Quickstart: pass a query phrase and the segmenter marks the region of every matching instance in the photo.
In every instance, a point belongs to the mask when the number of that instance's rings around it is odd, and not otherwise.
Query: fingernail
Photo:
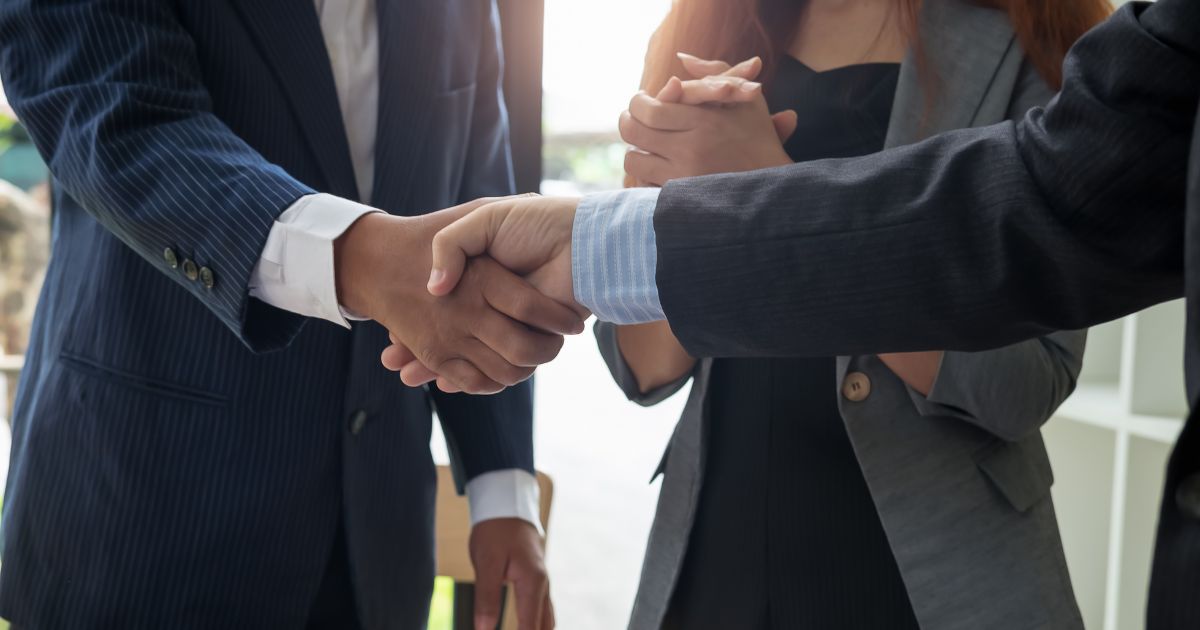
[[[435,267],[431,272],[428,283],[428,287],[432,289],[443,281],[445,277],[445,273],[444,270]]]
[[[692,59],[696,59],[696,57],[687,53],[681,52],[676,53],[678,59],[685,60]]]
[[[748,92],[756,90],[760,88],[761,84],[757,82],[748,81],[741,84],[741,89]]]

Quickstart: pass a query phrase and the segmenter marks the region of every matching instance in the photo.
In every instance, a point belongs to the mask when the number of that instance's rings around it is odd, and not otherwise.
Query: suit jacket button
[[[213,273],[209,267],[201,267],[199,270],[199,278],[201,282],[206,289],[213,289],[215,282],[215,278]]]
[[[1184,515],[1195,520],[1200,520],[1200,472],[1196,472],[1182,479],[1176,491],[1175,498],[1177,506]]]
[[[359,435],[365,426],[367,421],[368,415],[365,411],[359,410],[352,415],[349,426],[350,433],[355,436]]]
[[[169,267],[173,269],[177,268],[179,263],[177,256],[173,249],[168,247],[164,250],[163,254],[164,260]]]
[[[851,372],[846,375],[842,385],[842,394],[849,402],[860,402],[866,399],[870,395],[871,387],[871,382],[868,376],[861,372]]]
[[[199,273],[197,265],[190,259],[186,259],[182,262],[184,275],[190,280],[193,281],[197,280]]]

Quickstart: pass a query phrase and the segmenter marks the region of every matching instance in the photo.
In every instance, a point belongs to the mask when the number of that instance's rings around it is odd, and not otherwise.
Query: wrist
[[[404,219],[381,213],[371,213],[358,219],[334,241],[334,273],[338,303],[344,308],[374,319],[375,309],[368,280],[380,271],[381,255],[386,255],[384,242],[390,242],[393,251],[402,252],[409,248],[396,240],[399,225]]]
[[[770,162],[768,168],[771,168],[791,165],[795,163],[787,153],[785,149],[781,143],[780,145],[778,145],[772,160]]]

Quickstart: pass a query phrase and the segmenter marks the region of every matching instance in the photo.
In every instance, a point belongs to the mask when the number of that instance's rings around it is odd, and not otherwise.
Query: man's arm
[[[1193,2],[1167,0],[1154,6],[1127,6],[1076,44],[1066,62],[1064,90],[1045,110],[1033,110],[1023,121],[944,134],[922,143],[856,159],[823,161],[752,173],[676,181],[664,187],[656,210],[657,282],[665,314],[688,351],[699,356],[818,355],[919,350],[934,347],[965,350],[986,349],[1062,329],[1082,328],[1182,294],[1182,236],[1188,149],[1200,87],[1200,6]]]
[[[312,190],[263,158],[212,114],[209,95],[203,84],[192,39],[176,19],[169,3],[137,0],[60,3],[52,8],[27,0],[15,0],[0,9],[0,65],[7,94],[61,186],[107,228],[150,263],[188,290],[251,348],[264,351],[284,346],[301,326],[303,318],[267,308],[248,299],[247,282],[277,215]],[[173,269],[164,253],[168,248],[211,262],[212,288]]]
[[[468,257],[487,253],[564,302],[571,299],[615,323],[638,323],[666,317],[691,355],[712,356],[901,352],[939,347],[955,350],[987,349],[1063,329],[1083,328],[1182,294],[1182,235],[1188,150],[1200,89],[1200,4],[1186,0],[1163,0],[1153,5],[1128,5],[1077,43],[1065,61],[1064,90],[1045,110],[1034,110],[1021,122],[951,132],[920,143],[856,159],[821,161],[753,172],[672,181],[661,192],[635,189],[607,199],[513,199],[487,205],[443,230],[434,239],[430,292],[443,296],[455,287]]]
[[[0,8],[0,64],[12,105],[18,111],[61,186],[107,229],[167,276],[175,279],[256,352],[285,347],[299,330],[305,318],[250,299],[252,273],[277,217],[303,196],[314,192],[253,150],[211,112],[211,100],[200,73],[193,39],[176,18],[171,5],[149,0],[93,0],[49,4],[15,0]],[[338,296],[352,310],[379,321],[440,369],[480,390],[495,391],[529,377],[536,354],[555,355],[562,339],[518,326],[498,311],[518,305],[524,313],[541,298],[520,281],[493,265],[479,267],[473,299],[433,303],[421,288],[421,274],[403,277],[415,265],[424,267],[430,238],[453,213],[406,219],[381,215],[362,217],[337,242],[348,242],[356,227],[373,226],[372,230],[357,229],[357,247],[333,247]],[[546,303],[536,311],[558,310],[567,317],[556,323],[545,322],[538,327],[558,331],[571,314]],[[174,251],[206,263],[205,270],[179,260]],[[461,334],[468,329],[482,331],[481,335]]]

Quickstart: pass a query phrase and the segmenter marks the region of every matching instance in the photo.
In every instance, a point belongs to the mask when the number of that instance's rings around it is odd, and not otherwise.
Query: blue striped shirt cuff
[[[576,300],[591,311],[602,321],[620,324],[638,324],[665,319],[655,280],[657,253],[653,220],[659,189],[637,188],[587,195],[579,203],[574,221],[572,240],[572,272]]]

